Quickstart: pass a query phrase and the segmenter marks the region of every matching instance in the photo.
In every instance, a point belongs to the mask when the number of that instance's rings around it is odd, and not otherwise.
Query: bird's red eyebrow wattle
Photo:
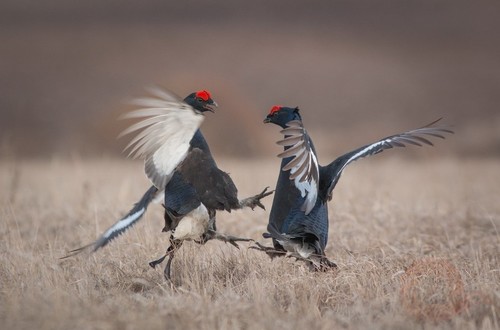
[[[200,90],[202,91],[198,91],[195,93],[196,97],[198,97],[202,99],[204,101],[208,101],[211,97],[210,93],[209,92],[205,90]]]
[[[282,106],[278,105],[276,105],[272,107],[270,111],[269,115],[272,115],[277,112],[281,110]]]

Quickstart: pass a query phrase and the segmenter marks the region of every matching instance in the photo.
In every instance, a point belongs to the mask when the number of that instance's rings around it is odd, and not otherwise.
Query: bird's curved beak
[[[270,123],[271,121],[272,120],[268,117],[266,117],[263,121],[263,123]]]
[[[214,100],[211,104],[208,104],[204,106],[204,109],[213,113],[215,113],[215,108],[219,106],[218,105]]]

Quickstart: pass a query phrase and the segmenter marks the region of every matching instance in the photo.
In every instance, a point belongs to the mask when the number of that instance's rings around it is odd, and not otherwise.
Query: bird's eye
[[[203,103],[204,101],[202,98],[198,97],[197,100],[198,102]]]

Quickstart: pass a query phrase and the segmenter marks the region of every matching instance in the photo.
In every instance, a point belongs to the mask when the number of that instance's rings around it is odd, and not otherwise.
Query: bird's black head
[[[271,108],[270,112],[264,120],[264,123],[273,123],[282,127],[282,128],[286,128],[287,123],[293,120],[301,120],[301,117],[299,113],[299,108],[297,107],[293,108],[276,105]]]
[[[213,101],[209,92],[205,90],[203,90],[192,93],[185,98],[184,101],[195,109],[202,113],[206,111],[214,112],[214,108],[217,107],[217,102]]]

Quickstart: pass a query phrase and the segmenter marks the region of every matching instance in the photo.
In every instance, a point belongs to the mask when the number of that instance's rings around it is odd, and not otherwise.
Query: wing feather
[[[420,128],[387,137],[373,143],[364,146],[346,154],[338,158],[328,165],[329,171],[333,172],[332,179],[327,192],[329,200],[331,198],[332,192],[336,185],[344,169],[351,163],[361,158],[377,154],[385,150],[395,147],[406,147],[407,144],[422,146],[426,145],[433,146],[432,142],[428,140],[428,136],[445,139],[443,133],[454,134],[454,132],[445,126],[432,126],[441,120],[440,118],[431,123]]]
[[[168,91],[155,88],[149,90],[151,97],[136,99],[134,104],[144,107],[125,114],[122,118],[143,119],[124,130],[119,137],[137,132],[135,136],[124,149],[129,151],[129,157],[145,159],[145,171],[147,176],[158,189],[163,189],[177,167],[185,157],[189,149],[190,141],[203,120],[204,116],[182,100],[176,95]]]
[[[279,154],[278,157],[283,158],[291,158],[282,169],[284,171],[290,171],[290,178],[305,200],[302,206],[302,210],[305,214],[309,214],[315,205],[318,193],[319,170],[319,166],[312,142],[309,136],[303,126],[302,122],[298,120],[294,120],[287,123],[287,127],[280,132],[286,137],[276,143],[285,147],[285,151]]]
[[[284,139],[276,142],[279,145],[284,146],[288,146],[293,145],[298,142],[302,140],[302,136],[298,135],[300,136],[291,136]]]

